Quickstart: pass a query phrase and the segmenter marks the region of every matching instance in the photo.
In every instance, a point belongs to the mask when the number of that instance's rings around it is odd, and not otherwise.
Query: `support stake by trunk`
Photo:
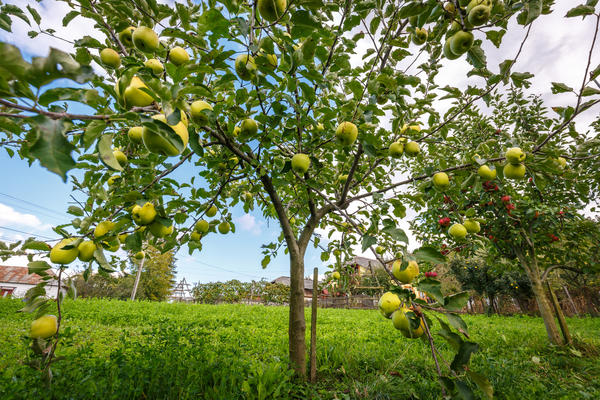
[[[566,345],[571,344],[572,340],[565,318],[559,303],[555,294],[551,287],[549,281],[546,281],[546,285],[550,295],[550,299],[554,309],[556,315],[557,315],[560,328],[562,332]]]
[[[313,288],[312,307],[311,324],[310,359],[310,382],[315,384],[316,380],[316,328],[317,320],[318,286],[318,268],[314,268],[313,279]]]
[[[140,263],[136,276],[133,289],[132,291],[130,300],[132,301],[135,300],[137,290],[141,275],[141,274],[145,260],[145,254],[144,257]]]
[[[578,309],[577,308],[572,298],[568,289],[565,285],[562,285],[563,289],[566,294],[572,308],[575,315],[579,315]]]

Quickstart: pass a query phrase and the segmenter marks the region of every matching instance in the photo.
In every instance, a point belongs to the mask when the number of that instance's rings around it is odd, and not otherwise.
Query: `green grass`
[[[319,309],[317,356],[319,383],[315,387],[295,382],[287,369],[287,308],[237,305],[197,305],[93,300],[65,302],[64,326],[71,330],[72,336],[58,350],[58,354],[67,358],[53,365],[54,379],[51,389],[44,388],[39,373],[22,363],[29,357],[26,336],[32,316],[15,312],[23,305],[17,300],[0,299],[0,399],[50,399],[272,399],[276,398],[369,399],[439,399],[441,395],[429,349],[422,341],[405,339],[376,311]],[[549,347],[541,319],[524,316],[504,317],[465,316],[472,339],[480,344],[481,350],[473,356],[472,367],[490,378],[498,399],[600,399],[600,358],[597,353],[586,349],[600,348],[600,319],[569,319],[569,326],[581,344],[580,352]],[[449,361],[452,353],[440,338],[437,342]]]

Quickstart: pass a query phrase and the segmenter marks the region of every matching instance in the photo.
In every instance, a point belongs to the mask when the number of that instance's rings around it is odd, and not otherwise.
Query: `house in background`
[[[312,301],[313,289],[313,280],[311,279],[304,279],[304,295],[305,301]],[[270,282],[271,283],[277,283],[282,284],[288,286],[290,286],[290,277],[282,276],[281,276]]]
[[[0,297],[13,297],[20,298],[24,297],[27,291],[35,286],[42,281],[42,277],[36,274],[29,274],[28,267],[8,266],[0,266]],[[51,297],[56,297],[58,289],[58,283],[55,279],[51,279],[45,287],[46,291],[46,296]],[[54,274],[51,270],[47,270],[49,275],[54,276]]]
[[[359,276],[370,274],[370,275],[374,274],[376,269],[382,269],[382,265],[378,260],[368,258],[364,257],[356,256],[351,259],[344,264],[349,265],[354,268],[354,273]]]

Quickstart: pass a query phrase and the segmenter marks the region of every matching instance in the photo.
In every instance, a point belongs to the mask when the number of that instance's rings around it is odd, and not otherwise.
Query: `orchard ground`
[[[93,300],[64,301],[64,339],[70,346],[59,346],[57,354],[66,358],[53,365],[53,384],[49,393],[41,382],[39,373],[23,364],[27,358],[29,342],[24,339],[33,316],[16,312],[23,304],[20,300],[0,299],[0,391],[2,399],[141,399],[306,399],[439,399],[441,395],[428,345],[420,340],[408,340],[375,310],[319,309],[317,353],[318,381],[316,386],[294,382],[286,365],[288,358],[287,348],[288,308],[238,305],[205,305]],[[490,378],[497,399],[600,399],[600,318],[572,318],[568,323],[579,344],[578,349],[558,348],[548,345],[542,319],[526,316],[479,316],[465,316],[472,340],[480,345],[480,351],[473,356],[471,367]],[[443,340],[436,341],[449,363],[453,353]],[[433,333],[439,328],[434,322]]]

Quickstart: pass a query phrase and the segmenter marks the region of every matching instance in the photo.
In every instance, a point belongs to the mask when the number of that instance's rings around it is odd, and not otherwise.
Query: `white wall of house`
[[[15,288],[12,294],[12,298],[23,298],[27,291],[35,286],[35,285],[19,283],[0,282],[0,286],[5,287],[13,287]],[[51,298],[55,298],[57,294],[58,287],[55,285],[48,285],[45,287],[46,291],[46,296]]]

